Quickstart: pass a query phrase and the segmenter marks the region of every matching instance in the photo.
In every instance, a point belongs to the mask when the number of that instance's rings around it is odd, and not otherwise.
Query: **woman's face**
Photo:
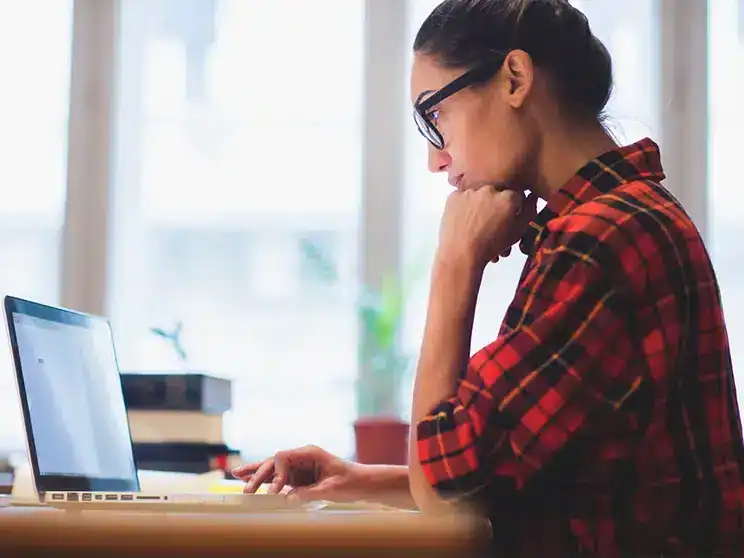
[[[445,99],[428,112],[430,119],[444,139],[444,148],[440,150],[429,144],[428,168],[432,172],[446,172],[451,185],[461,190],[474,189],[487,185],[524,190],[532,177],[525,176],[530,165],[530,155],[536,152],[536,129],[524,107],[532,82],[532,67],[529,58],[522,60],[522,53],[511,53],[497,76],[485,85],[465,88]],[[411,76],[411,97],[414,104],[437,91],[464,73],[464,70],[442,68],[433,57],[416,53]]]

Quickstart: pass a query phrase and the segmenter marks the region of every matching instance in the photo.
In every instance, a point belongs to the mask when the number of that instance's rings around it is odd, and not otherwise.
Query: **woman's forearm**
[[[411,509],[416,509],[416,505],[411,495],[409,479],[409,468],[405,466],[383,465],[360,465],[359,469],[363,494],[362,499],[400,508]]]
[[[417,506],[424,511],[433,511],[445,509],[425,476],[419,461],[415,426],[438,404],[455,394],[459,375],[468,362],[475,307],[484,269],[470,261],[449,261],[437,258],[433,269],[430,296],[423,341],[415,380],[412,410],[412,426],[409,451],[410,475],[410,487]]]

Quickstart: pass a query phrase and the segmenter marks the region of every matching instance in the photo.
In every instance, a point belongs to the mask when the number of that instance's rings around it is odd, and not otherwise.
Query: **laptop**
[[[140,486],[111,327],[108,319],[6,295],[4,307],[34,486],[41,504],[71,510],[109,510],[181,511],[193,513],[275,511],[293,507],[284,495],[258,494],[160,494],[142,493]]]

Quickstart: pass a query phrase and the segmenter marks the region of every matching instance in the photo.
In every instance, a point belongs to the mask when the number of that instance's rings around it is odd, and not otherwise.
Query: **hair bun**
[[[601,42],[593,35],[587,17],[567,0],[522,0],[515,22],[513,48],[522,48],[531,55],[535,64],[549,72],[564,102],[570,103],[593,116],[599,117],[606,105],[612,90],[612,65],[609,53]],[[491,4],[509,5],[508,0],[490,0]]]

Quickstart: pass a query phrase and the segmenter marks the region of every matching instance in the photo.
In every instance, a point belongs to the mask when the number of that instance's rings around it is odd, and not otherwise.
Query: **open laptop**
[[[40,503],[67,509],[161,510],[193,512],[245,512],[287,509],[291,506],[284,495],[254,494],[151,494],[141,493],[111,327],[107,319],[6,295],[4,302],[7,329],[12,352],[33,480]]]

